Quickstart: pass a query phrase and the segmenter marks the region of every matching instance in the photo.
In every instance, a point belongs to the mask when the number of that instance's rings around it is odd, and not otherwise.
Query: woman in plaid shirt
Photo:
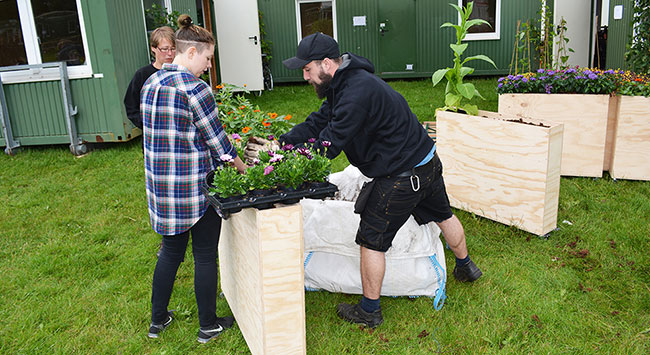
[[[246,167],[229,141],[218,119],[215,100],[209,85],[198,78],[203,72],[211,67],[211,61],[214,51],[214,38],[210,32],[193,24],[189,15],[181,15],[178,20],[180,29],[176,33],[176,44],[177,54],[172,64],[166,64],[146,81],[141,92],[141,109],[143,124],[143,133],[146,186],[150,219],[153,229],[163,236],[163,248],[155,268],[153,279],[151,324],[148,336],[155,339],[173,321],[173,312],[168,310],[168,306],[178,268],[183,258],[191,234],[195,268],[194,284],[199,316],[200,328],[197,341],[205,343],[233,325],[233,317],[217,318],[216,313],[216,253],[221,224],[221,220],[202,194],[199,188],[208,172],[216,167],[218,158],[225,153],[235,157],[234,165],[243,173]]]

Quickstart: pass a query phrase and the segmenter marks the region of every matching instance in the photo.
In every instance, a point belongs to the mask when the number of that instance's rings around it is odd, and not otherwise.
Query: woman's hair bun
[[[180,28],[188,28],[192,26],[193,22],[191,18],[188,14],[183,14],[179,16],[177,22]]]

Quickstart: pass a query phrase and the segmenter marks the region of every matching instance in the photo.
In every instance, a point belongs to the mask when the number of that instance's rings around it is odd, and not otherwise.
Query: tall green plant
[[[467,103],[463,103],[463,100],[469,100],[476,96],[485,99],[476,89],[473,84],[463,82],[464,77],[473,73],[474,68],[464,66],[465,63],[474,60],[482,60],[491,64],[496,68],[495,64],[490,58],[485,55],[474,55],[463,59],[462,56],[468,47],[468,43],[461,43],[472,26],[484,24],[490,24],[486,21],[481,19],[476,19],[468,20],[473,8],[473,2],[469,2],[465,8],[463,8],[455,4],[448,4],[454,7],[460,16],[461,21],[460,25],[455,25],[451,23],[444,23],[440,28],[449,27],[453,27],[456,31],[456,43],[449,44],[454,54],[454,67],[437,70],[432,77],[433,86],[435,87],[443,78],[447,78],[447,84],[445,92],[445,107],[438,110],[449,110],[457,112],[460,108],[470,115],[478,115],[478,106]]]
[[[650,0],[636,0],[634,5],[633,26],[633,33],[627,46],[626,59],[633,67],[636,72],[643,73],[650,73]]]
[[[164,26],[170,26],[174,31],[178,30],[177,20],[180,15],[179,11],[174,11],[168,12],[166,8],[155,3],[153,3],[151,8],[145,10],[146,15],[152,23],[153,27],[149,30]]]

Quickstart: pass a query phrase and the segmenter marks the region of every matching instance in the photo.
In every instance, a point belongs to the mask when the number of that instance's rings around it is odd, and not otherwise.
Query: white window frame
[[[307,3],[319,3],[325,1],[331,1],[332,3],[333,28],[333,33],[334,37],[333,38],[338,41],[337,25],[336,4],[336,0],[296,0],[295,3],[296,14],[297,36],[297,42],[299,43],[302,39],[302,29],[300,9],[300,4]]]
[[[42,60],[38,43],[38,37],[34,17],[30,0],[17,0],[19,15],[27,60],[29,65],[42,64]],[[33,69],[21,70],[10,72],[3,72],[1,77],[3,84],[34,82],[60,80],[60,74],[58,68],[48,68],[46,69]],[[77,9],[82,40],[84,48],[85,63],[82,65],[68,66],[68,75],[69,79],[76,79],[93,77],[93,73],[85,27],[85,23],[81,4],[81,0],[76,0]],[[97,77],[103,77],[99,73]]]
[[[471,41],[476,40],[500,40],[500,30],[501,8],[501,0],[496,0],[495,21],[494,32],[486,33],[467,33],[464,39],[465,40]],[[463,8],[463,0],[458,0],[458,6]],[[458,25],[461,22],[460,13],[458,16]]]

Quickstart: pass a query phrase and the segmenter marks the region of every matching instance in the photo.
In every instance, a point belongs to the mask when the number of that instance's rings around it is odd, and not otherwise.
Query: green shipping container
[[[258,0],[259,9],[263,14],[268,38],[272,43],[272,54],[271,71],[276,82],[302,81],[302,73],[288,70],[281,64],[282,60],[294,56],[297,45],[304,32],[326,28],[329,22],[343,52],[347,51],[367,57],[376,66],[376,73],[385,78],[427,77],[437,70],[451,65],[453,56],[449,46],[456,37],[453,29],[439,27],[446,22],[457,23],[457,12],[449,4],[452,0],[336,0],[332,1]],[[478,75],[507,75],[512,57],[517,22],[539,18],[540,0],[514,0],[488,1],[475,1],[475,11],[487,11],[488,16],[493,16],[495,33],[488,39],[471,40],[467,55],[482,54],[488,55],[497,65],[497,69],[481,61],[472,61]],[[489,8],[500,6],[500,12],[489,14]],[[552,1],[547,2],[552,9]]]

